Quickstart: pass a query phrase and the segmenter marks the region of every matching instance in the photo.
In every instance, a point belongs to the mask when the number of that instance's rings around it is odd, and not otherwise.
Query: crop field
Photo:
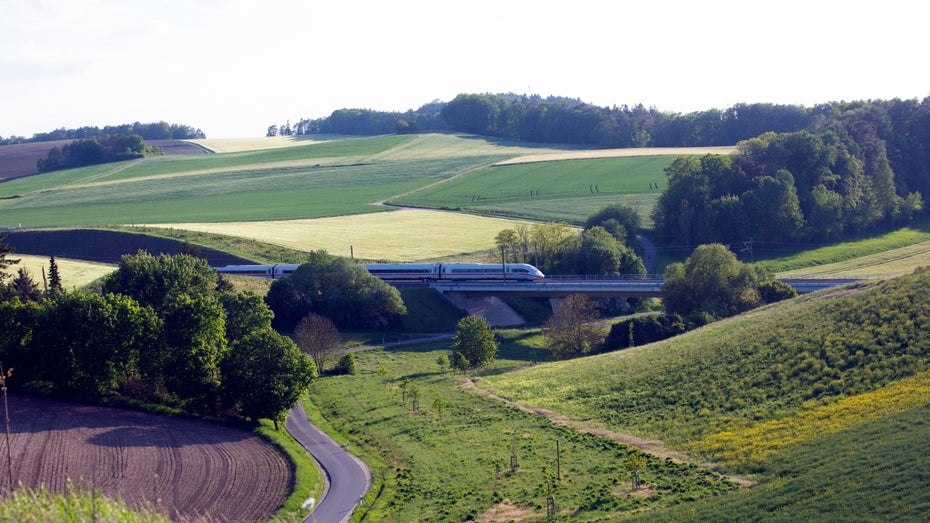
[[[306,135],[302,136],[285,136],[263,137],[204,139],[197,139],[183,140],[218,154],[273,149],[305,145],[333,140],[333,139],[348,138],[344,136],[314,135]]]
[[[737,148],[733,146],[716,146],[714,147],[685,147],[649,148],[604,149],[569,151],[561,151],[549,153],[543,152],[521,156],[500,162],[499,165],[566,160],[644,156],[679,156],[717,154],[727,155],[736,152]]]
[[[363,164],[333,168],[301,168],[207,174],[192,176],[161,176],[93,185],[64,187],[0,201],[0,226],[74,226],[100,224],[169,223],[298,219],[378,212],[387,209],[369,204],[443,178],[487,161],[482,158],[465,157],[449,160],[426,160],[381,164]]]
[[[359,215],[277,222],[189,223],[164,225],[174,228],[256,239],[269,243],[303,251],[322,250],[341,256],[349,256],[352,252],[355,258],[364,260],[413,261],[436,259],[495,249],[494,237],[502,230],[514,227],[516,221],[439,211],[419,210],[395,210],[374,215]]]
[[[172,155],[42,174],[0,184],[0,226],[71,226],[113,224],[283,220],[368,213],[380,210],[367,204],[406,194],[414,198],[445,190],[446,183],[414,193],[431,185],[517,156],[567,154],[592,155],[592,151],[543,147],[455,134],[424,134],[362,138],[324,137],[327,141],[280,139],[212,145],[218,150],[237,151],[218,154]],[[482,187],[465,188],[471,210],[563,220],[570,216],[562,209],[595,209],[610,195],[639,194],[644,217],[657,189],[648,189],[665,178],[655,156],[623,159],[583,160],[576,166],[539,169],[553,162],[501,167],[512,181],[505,197],[477,194]],[[596,164],[622,161],[630,174],[618,178],[614,169]],[[459,202],[438,201],[427,206],[460,207]],[[527,176],[541,177],[531,188],[521,186]],[[546,214],[544,200],[552,200],[553,213]],[[559,180],[560,176],[576,179],[572,182]],[[579,169],[586,171],[579,182]],[[269,148],[253,150],[267,143]],[[462,179],[482,179],[469,175]]]
[[[271,445],[251,432],[194,420],[69,403],[55,400],[15,395],[10,398],[12,465],[13,479],[33,489],[43,486],[53,492],[66,493],[73,483],[95,488],[112,498],[120,497],[131,505],[149,502],[163,513],[192,517],[209,513],[216,521],[252,521],[270,519],[288,497],[294,481],[291,466]]]
[[[674,160],[675,156],[645,156],[637,157],[554,161],[495,166],[475,171],[447,182],[394,199],[394,203],[427,207],[503,213],[532,218],[565,219],[568,208],[575,217],[582,213],[586,217],[606,202],[623,203],[626,198],[635,199],[642,217],[648,217],[657,197],[665,186],[664,169]],[[550,207],[554,209],[550,214],[545,210]]]
[[[87,262],[85,261],[55,258],[64,289],[69,290],[80,288],[112,272],[116,269],[115,265]],[[8,267],[3,271],[14,276],[20,268],[25,268],[30,277],[42,288],[43,284],[42,274],[48,275],[49,267],[49,257],[13,254],[10,258],[21,260],[16,264]]]

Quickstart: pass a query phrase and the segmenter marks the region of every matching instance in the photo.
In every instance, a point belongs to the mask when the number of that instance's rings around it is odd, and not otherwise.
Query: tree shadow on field
[[[10,394],[8,398],[11,434],[36,434],[53,431],[75,431],[75,438],[84,438],[88,444],[110,447],[138,446],[143,447],[174,447],[243,441],[256,437],[251,432],[195,419],[177,418],[147,413],[79,403],[28,395]]]

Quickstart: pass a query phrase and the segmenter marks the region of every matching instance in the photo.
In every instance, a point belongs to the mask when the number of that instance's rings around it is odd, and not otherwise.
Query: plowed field
[[[204,422],[12,394],[10,401],[12,468],[14,482],[31,487],[42,487],[55,492],[65,492],[69,482],[89,488],[93,485],[109,497],[120,496],[131,505],[148,501],[167,515],[207,516],[217,521],[252,521],[269,519],[283,503],[292,488],[293,474],[290,464],[261,438],[247,431]],[[2,491],[6,490],[6,458],[2,462]]]

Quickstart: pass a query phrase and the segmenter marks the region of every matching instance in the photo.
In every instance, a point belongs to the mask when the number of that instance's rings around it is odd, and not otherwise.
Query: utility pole
[[[4,406],[6,425],[6,441],[8,462],[9,482],[9,494],[12,494],[13,490],[13,478],[10,433],[10,422],[8,405],[6,380],[12,375],[12,368],[4,372],[2,362],[0,362],[0,391],[2,391],[4,402]]]

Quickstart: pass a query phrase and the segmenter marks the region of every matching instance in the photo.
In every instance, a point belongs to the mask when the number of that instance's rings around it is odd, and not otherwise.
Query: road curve
[[[299,405],[290,411],[285,428],[316,460],[326,475],[326,486],[312,513],[302,521],[309,523],[342,523],[348,520],[371,484],[371,475],[366,465],[357,458],[349,453],[323,432],[309,422],[302,406]]]

